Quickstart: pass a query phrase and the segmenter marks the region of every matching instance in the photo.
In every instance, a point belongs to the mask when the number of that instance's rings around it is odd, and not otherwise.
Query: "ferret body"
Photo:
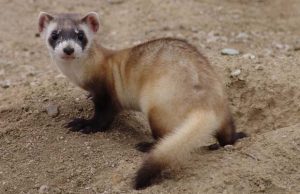
[[[167,38],[150,41],[130,48],[117,51],[112,51],[104,48],[94,40],[94,36],[100,26],[97,14],[92,12],[83,17],[77,14],[65,14],[51,15],[42,11],[39,17],[39,30],[46,43],[52,58],[59,68],[71,81],[91,94],[95,107],[94,117],[90,119],[76,119],[67,125],[74,131],[82,131],[87,133],[107,129],[117,113],[124,109],[131,109],[143,112],[148,119],[154,139],[158,142],[153,146],[149,144],[140,144],[142,150],[145,145],[149,153],[136,175],[134,188],[139,189],[144,188],[150,185],[152,180],[158,176],[162,170],[181,162],[194,148],[206,145],[210,136],[215,136],[221,146],[232,144],[239,138],[246,136],[242,133],[236,133],[232,117],[229,108],[226,95],[221,81],[205,57],[201,55],[197,49],[186,42],[182,40]]]

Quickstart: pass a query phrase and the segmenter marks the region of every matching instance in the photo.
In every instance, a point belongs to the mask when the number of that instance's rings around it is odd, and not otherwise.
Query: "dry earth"
[[[300,11],[300,0],[193,0],[182,1],[176,0],[89,0],[67,1],[25,0],[0,0],[0,149],[0,193],[8,194],[29,193],[213,193],[300,193]],[[137,113],[124,112],[117,118],[109,132],[89,135],[69,132],[63,125],[75,117],[92,115],[91,103],[86,98],[86,93],[75,87],[59,73],[50,61],[43,42],[37,36],[37,17],[40,10],[58,12],[67,11],[84,13],[93,10],[98,12],[101,16],[102,23],[99,35],[101,41],[106,47],[118,49],[130,46],[149,39],[170,36],[186,39],[201,50],[224,77],[238,129],[249,133],[250,137],[242,140],[233,147],[212,152],[201,148],[196,151],[186,166],[179,172],[169,172],[164,175],[166,180],[143,191],[133,191],[131,183],[135,172],[145,156],[134,149],[136,143],[150,138],[148,127],[142,115]],[[223,48],[234,48],[240,51],[240,55],[232,56],[220,55]],[[45,111],[48,106],[59,106],[59,114],[52,117]]]

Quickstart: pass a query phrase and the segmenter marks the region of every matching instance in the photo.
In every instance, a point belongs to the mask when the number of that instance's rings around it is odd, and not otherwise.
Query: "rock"
[[[235,77],[241,74],[241,70],[239,69],[237,69],[231,72],[231,76]]]
[[[50,190],[48,185],[43,185],[39,188],[39,192],[38,190],[39,194],[45,194],[49,193]]]
[[[54,117],[58,116],[59,112],[59,108],[58,105],[56,105],[51,103],[47,105],[49,106],[46,107],[46,111],[49,116]]]
[[[254,68],[257,70],[263,70],[263,66],[262,65],[258,65]]]
[[[9,88],[11,84],[9,80],[5,80],[1,82],[0,81],[0,86],[5,89]]]
[[[249,35],[248,34],[244,32],[240,32],[236,37],[238,39],[248,39],[249,37]]]
[[[234,146],[232,145],[225,145],[224,148],[226,150],[233,150],[234,148]]]
[[[243,55],[243,58],[250,59],[255,59],[256,57],[256,56],[250,53],[247,53]]]
[[[238,50],[230,48],[224,48],[223,50],[222,48],[221,54],[224,55],[232,55],[230,56],[235,55],[239,55],[240,53]]]
[[[108,3],[113,4],[120,4],[124,2],[124,0],[107,0]]]
[[[276,49],[284,51],[290,51],[291,49],[291,47],[287,44],[274,43],[273,45]]]

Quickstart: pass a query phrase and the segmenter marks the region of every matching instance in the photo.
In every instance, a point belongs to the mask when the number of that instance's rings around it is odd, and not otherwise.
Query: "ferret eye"
[[[82,41],[84,38],[84,33],[82,32],[78,32],[77,36],[78,38],[78,40]]]
[[[53,40],[57,40],[59,37],[59,35],[57,31],[53,31],[51,34],[51,39]]]

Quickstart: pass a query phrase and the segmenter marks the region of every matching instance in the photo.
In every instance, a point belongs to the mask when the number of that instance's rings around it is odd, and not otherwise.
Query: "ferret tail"
[[[142,189],[150,185],[151,185],[153,179],[160,175],[162,170],[171,167],[180,163],[188,157],[191,151],[195,148],[206,144],[208,139],[213,136],[213,133],[218,129],[219,125],[219,121],[216,114],[212,111],[203,111],[201,112],[195,112],[191,114],[186,118],[182,124],[171,133],[159,141],[156,146],[149,154],[138,171],[136,175],[135,182],[135,189]]]

